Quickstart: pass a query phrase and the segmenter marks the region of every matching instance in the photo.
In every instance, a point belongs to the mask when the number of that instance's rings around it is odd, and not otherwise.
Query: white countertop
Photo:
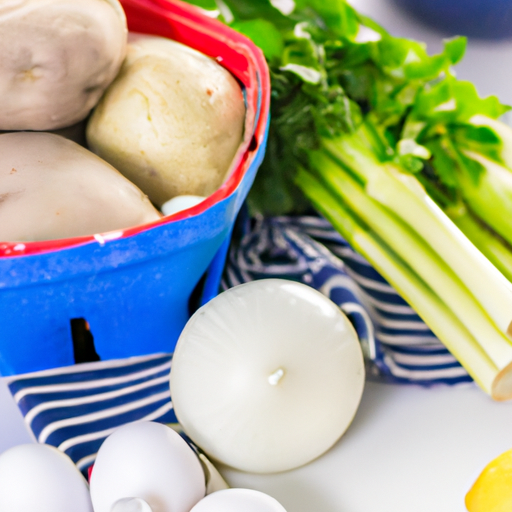
[[[251,475],[223,468],[222,472],[232,486],[255,488],[277,498],[289,512],[465,512],[464,495],[480,471],[492,458],[512,447],[512,403],[495,403],[474,386],[425,388],[368,383],[357,416],[348,431],[332,450],[311,464],[293,471],[272,475]],[[482,95],[497,94],[504,103],[512,104],[512,42],[483,42],[470,40],[466,57],[457,67],[458,77],[473,81]],[[421,25],[400,11],[388,0],[352,0],[353,5],[385,26],[392,34],[426,41],[432,54],[440,49],[442,36]],[[33,441],[4,383],[0,379],[0,452],[13,445]]]
[[[231,486],[251,488],[268,493],[281,502],[288,512],[465,512],[464,496],[481,470],[491,459],[512,447],[512,403],[495,403],[472,384],[453,388],[444,386],[428,389],[415,386],[400,386],[369,382],[366,386],[362,401],[354,422],[334,448],[312,463],[292,471],[270,475],[248,474],[225,468],[219,468]],[[4,380],[0,380],[0,453],[12,445],[32,441],[21,416],[11,397]]]
[[[464,496],[483,467],[494,457],[512,447],[512,403],[494,403],[473,385],[454,388],[442,387],[427,389],[414,386],[402,386],[368,383],[356,418],[347,432],[331,451],[307,466],[285,473],[273,475],[249,475],[231,470],[221,471],[232,486],[256,488],[272,495],[281,502],[288,512],[465,512]]]

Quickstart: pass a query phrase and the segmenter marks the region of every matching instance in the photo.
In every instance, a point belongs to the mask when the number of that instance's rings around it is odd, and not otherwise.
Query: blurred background
[[[426,42],[429,53],[436,53],[442,49],[442,39],[465,34],[468,38],[468,45],[465,57],[456,67],[458,78],[475,82],[480,94],[484,96],[497,95],[502,102],[512,106],[512,1],[508,0],[349,0],[352,5],[384,26],[392,35],[414,39]],[[508,115],[506,121],[511,123],[512,116]]]

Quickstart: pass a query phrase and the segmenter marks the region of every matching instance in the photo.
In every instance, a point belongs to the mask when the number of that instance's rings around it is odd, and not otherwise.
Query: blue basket
[[[269,87],[268,71],[262,53],[247,39],[216,21],[202,15],[199,10],[177,1],[124,0],[130,30],[167,36],[190,45],[222,62],[243,84],[247,98],[248,136],[236,168],[223,186],[201,205],[151,225],[120,232],[54,242],[20,244],[0,243],[0,377],[75,364],[76,359],[71,326],[72,319],[85,319],[94,338],[94,349],[101,360],[116,359],[147,354],[172,352],[181,331],[189,317],[189,298],[206,271],[202,297],[203,303],[217,293],[226,252],[235,218],[248,192],[264,155],[268,127]]]

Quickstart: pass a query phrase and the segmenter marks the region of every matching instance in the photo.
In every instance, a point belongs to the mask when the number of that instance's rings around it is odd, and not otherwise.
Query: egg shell
[[[286,512],[283,506],[274,498],[262,492],[248,489],[226,489],[209,495],[200,501],[190,512],[282,512]]]
[[[103,442],[98,453],[90,479],[91,497],[95,512],[110,512],[113,504],[124,498],[140,498],[147,502],[153,512],[188,512],[205,494],[205,476],[197,456],[180,435],[165,425],[153,422],[140,421],[120,427]]]
[[[115,503],[111,509],[111,512],[152,512],[151,508],[145,501],[140,498],[122,498]]]
[[[186,195],[180,195],[171,199],[163,204],[161,208],[162,213],[166,216],[171,215],[178,212],[186,209],[191,208],[199,204],[206,199],[204,196]]]
[[[58,449],[48,445],[40,444],[22,444],[9,449],[0,455],[0,512],[93,512],[87,482],[69,457]]]

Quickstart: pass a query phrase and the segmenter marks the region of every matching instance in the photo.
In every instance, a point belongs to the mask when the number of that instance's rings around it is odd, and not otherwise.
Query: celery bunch
[[[446,40],[443,53],[431,56],[422,43],[390,36],[385,29],[359,13],[343,0],[296,0],[294,10],[283,12],[281,0],[197,0],[204,9],[216,9],[220,18],[251,37],[263,49],[271,70],[273,91],[271,109],[272,118],[267,154],[249,197],[251,208],[264,214],[300,213],[312,205],[398,290],[485,391],[497,399],[512,399],[512,234],[508,228],[512,214],[512,132],[497,120],[507,109],[494,96],[481,100],[472,84],[455,79],[452,68],[464,55],[465,38]]]

